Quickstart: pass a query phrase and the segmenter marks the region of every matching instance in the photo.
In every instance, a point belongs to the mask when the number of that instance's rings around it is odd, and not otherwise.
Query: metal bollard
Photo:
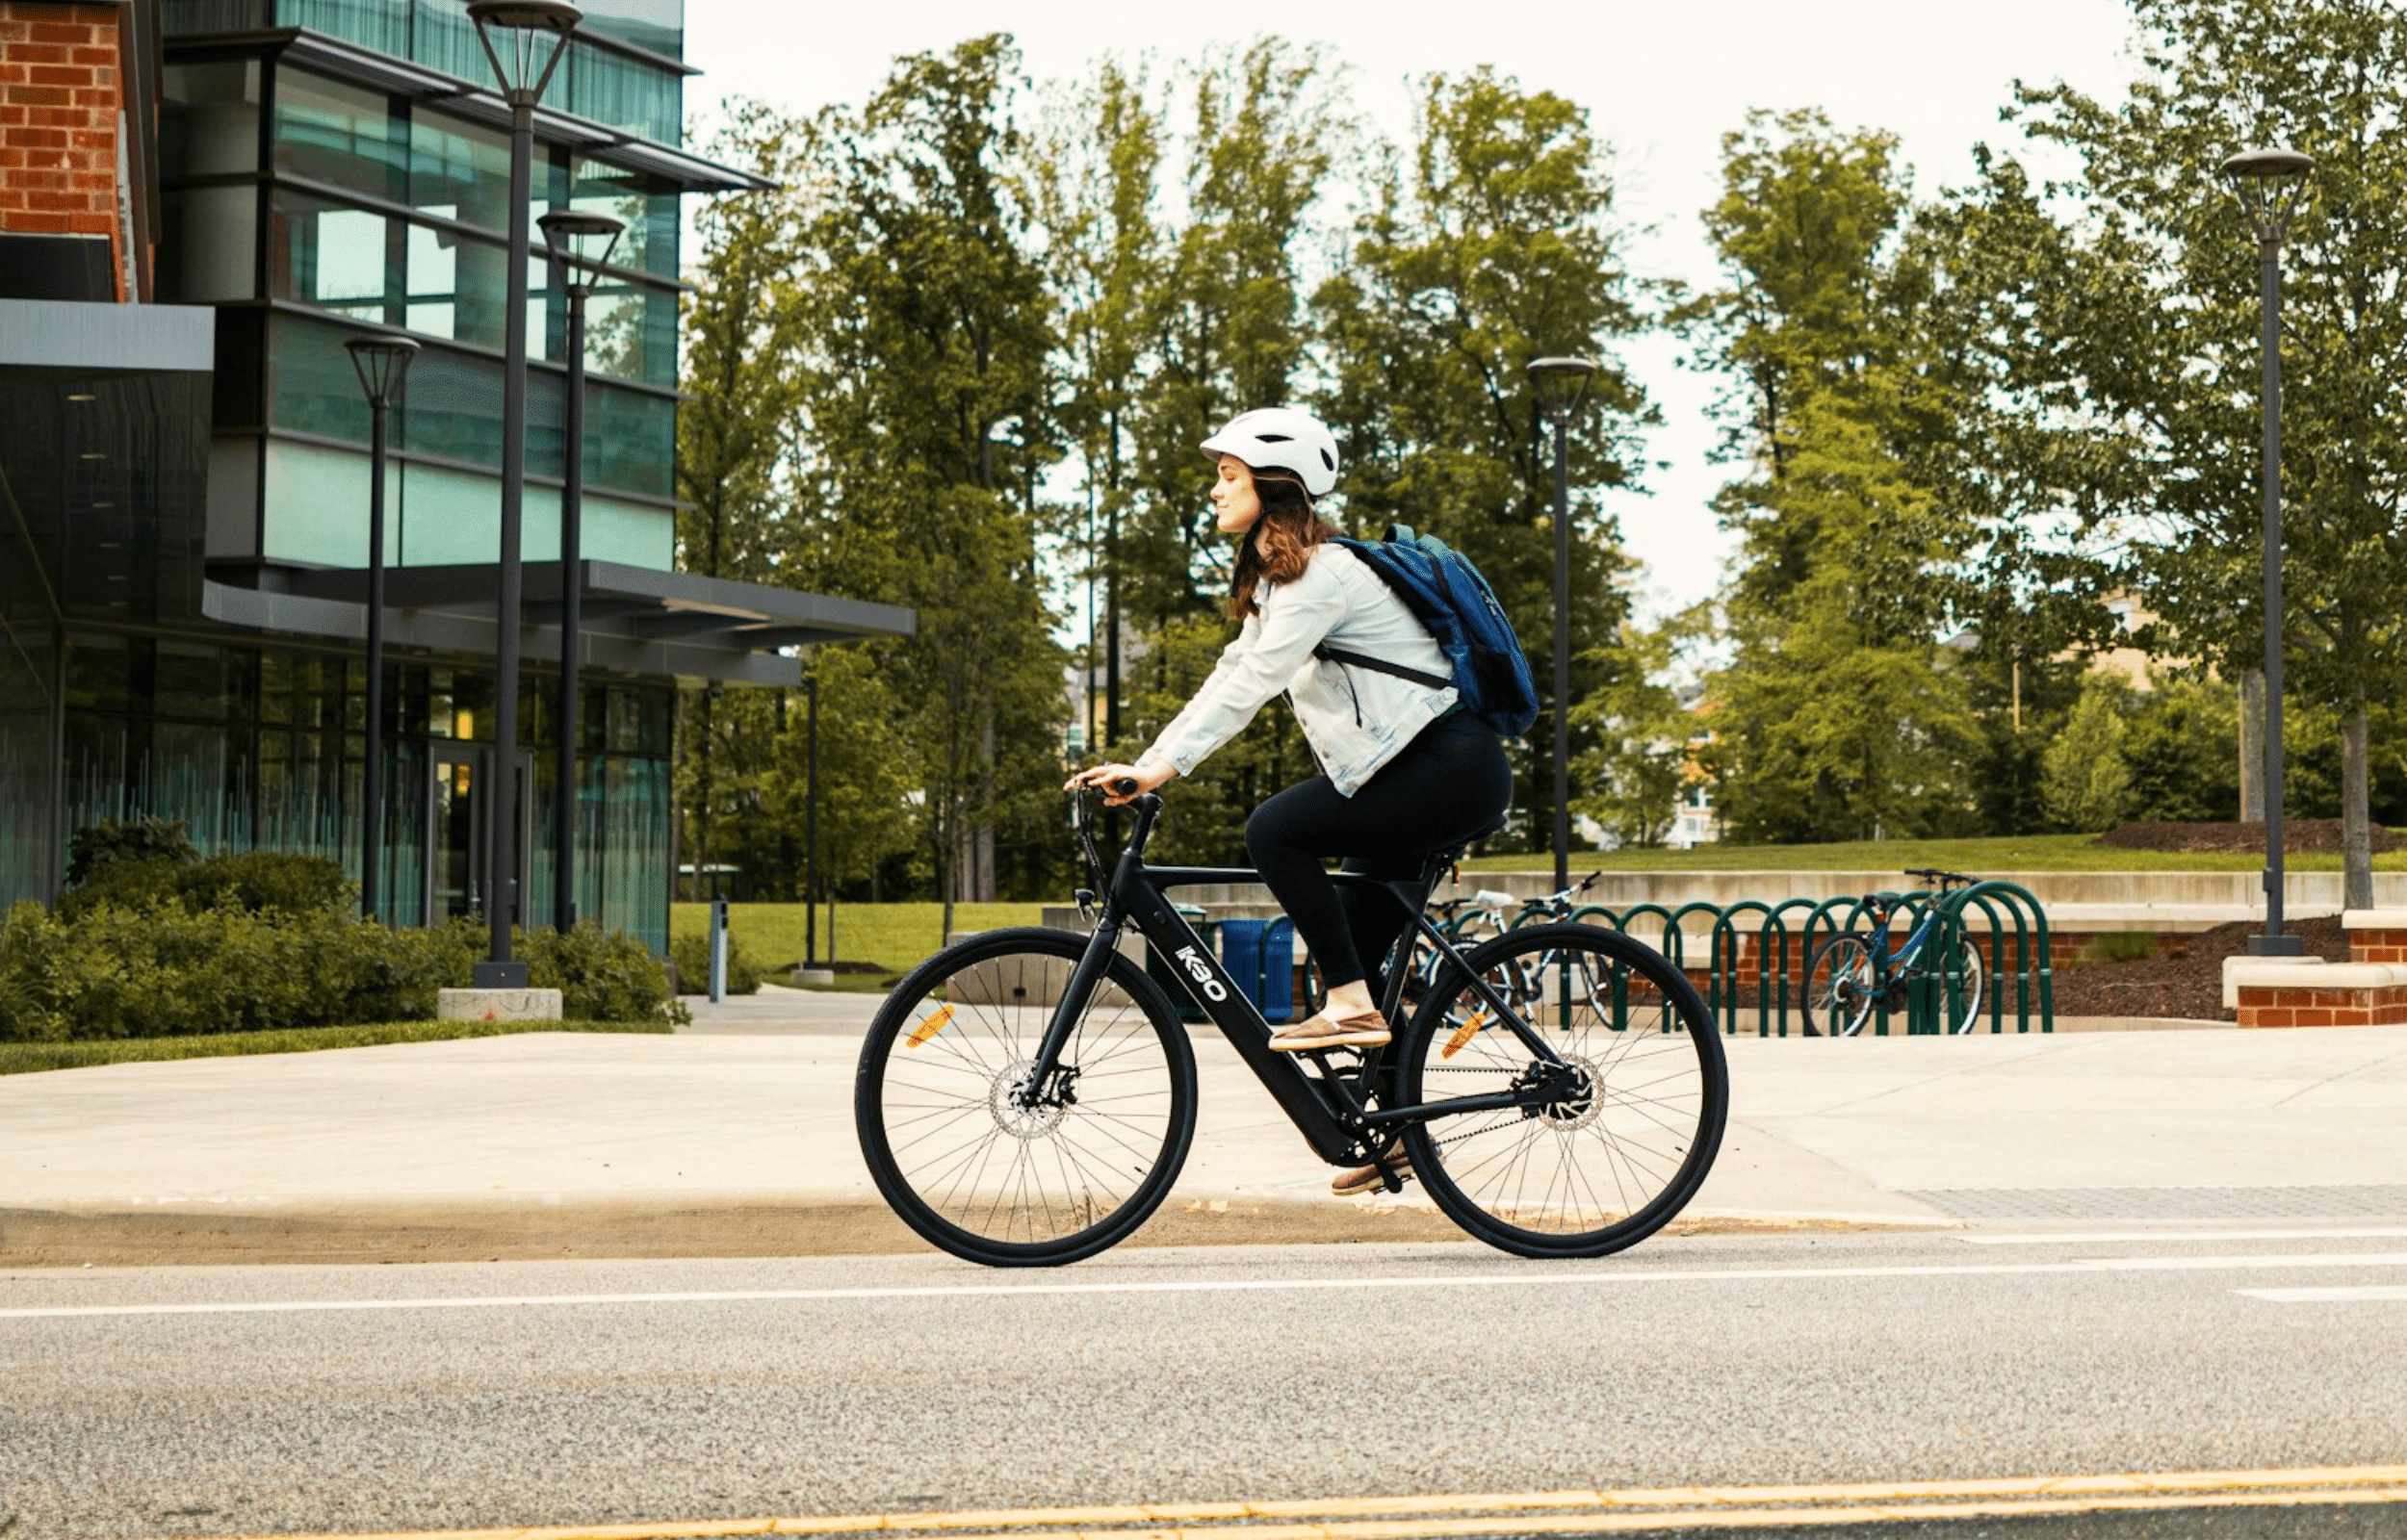
[[[710,956],[709,997],[713,1004],[723,1003],[726,995],[728,952],[728,907],[725,898],[712,898],[710,924]]]

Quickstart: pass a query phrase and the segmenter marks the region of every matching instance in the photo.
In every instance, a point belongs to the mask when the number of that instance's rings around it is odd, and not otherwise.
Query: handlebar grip
[[[1138,789],[1138,783],[1135,778],[1124,777],[1115,779],[1108,783],[1108,788],[1115,796],[1126,797],[1134,795]]]

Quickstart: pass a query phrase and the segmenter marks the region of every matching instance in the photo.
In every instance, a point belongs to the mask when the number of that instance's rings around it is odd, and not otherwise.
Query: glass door
[[[485,849],[482,797],[488,757],[479,751],[436,749],[431,757],[431,804],[427,826],[427,923],[434,924],[481,912]]]

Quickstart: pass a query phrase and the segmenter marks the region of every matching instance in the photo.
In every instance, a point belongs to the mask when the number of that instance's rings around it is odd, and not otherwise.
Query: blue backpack
[[[1323,644],[1314,648],[1314,656],[1375,670],[1436,688],[1455,687],[1464,707],[1500,735],[1523,735],[1538,716],[1539,704],[1534,678],[1513,629],[1485,578],[1468,559],[1437,538],[1398,524],[1379,542],[1338,539],[1390,587],[1430,632],[1450,662],[1450,679]]]

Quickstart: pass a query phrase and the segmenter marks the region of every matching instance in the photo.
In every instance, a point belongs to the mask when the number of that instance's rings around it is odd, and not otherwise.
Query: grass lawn
[[[1907,867],[1935,867],[1982,875],[2017,871],[2258,871],[2265,865],[2262,855],[2243,853],[2167,853],[2129,850],[2102,844],[2092,835],[2063,834],[1957,839],[1867,841],[1803,845],[1759,846],[1712,845],[1693,850],[1630,850],[1572,853],[1573,877],[1600,867],[1610,871],[1902,870]],[[1552,871],[1551,857],[1543,855],[1484,856],[1464,862],[1466,871]],[[2296,871],[2339,871],[2342,860],[2338,854],[2290,854],[2285,866]],[[2375,870],[2407,870],[2407,850],[2374,857]]]
[[[514,1022],[478,1021],[418,1021],[163,1038],[65,1042],[0,1043],[0,1074],[73,1068],[109,1064],[296,1052],[498,1036],[534,1031],[668,1033],[668,1025],[647,1023]]]
[[[832,957],[844,963],[876,963],[877,972],[839,972],[839,988],[882,989],[884,985],[942,947],[943,905],[933,902],[834,905],[832,945],[830,907],[817,906],[817,956],[823,964]],[[805,958],[805,908],[802,904],[752,903],[730,905],[730,930],[735,938],[765,973],[773,973]],[[956,904],[953,923],[958,933],[1039,924],[1041,903]],[[707,929],[709,905],[680,902],[671,908],[672,934],[700,934]]]

